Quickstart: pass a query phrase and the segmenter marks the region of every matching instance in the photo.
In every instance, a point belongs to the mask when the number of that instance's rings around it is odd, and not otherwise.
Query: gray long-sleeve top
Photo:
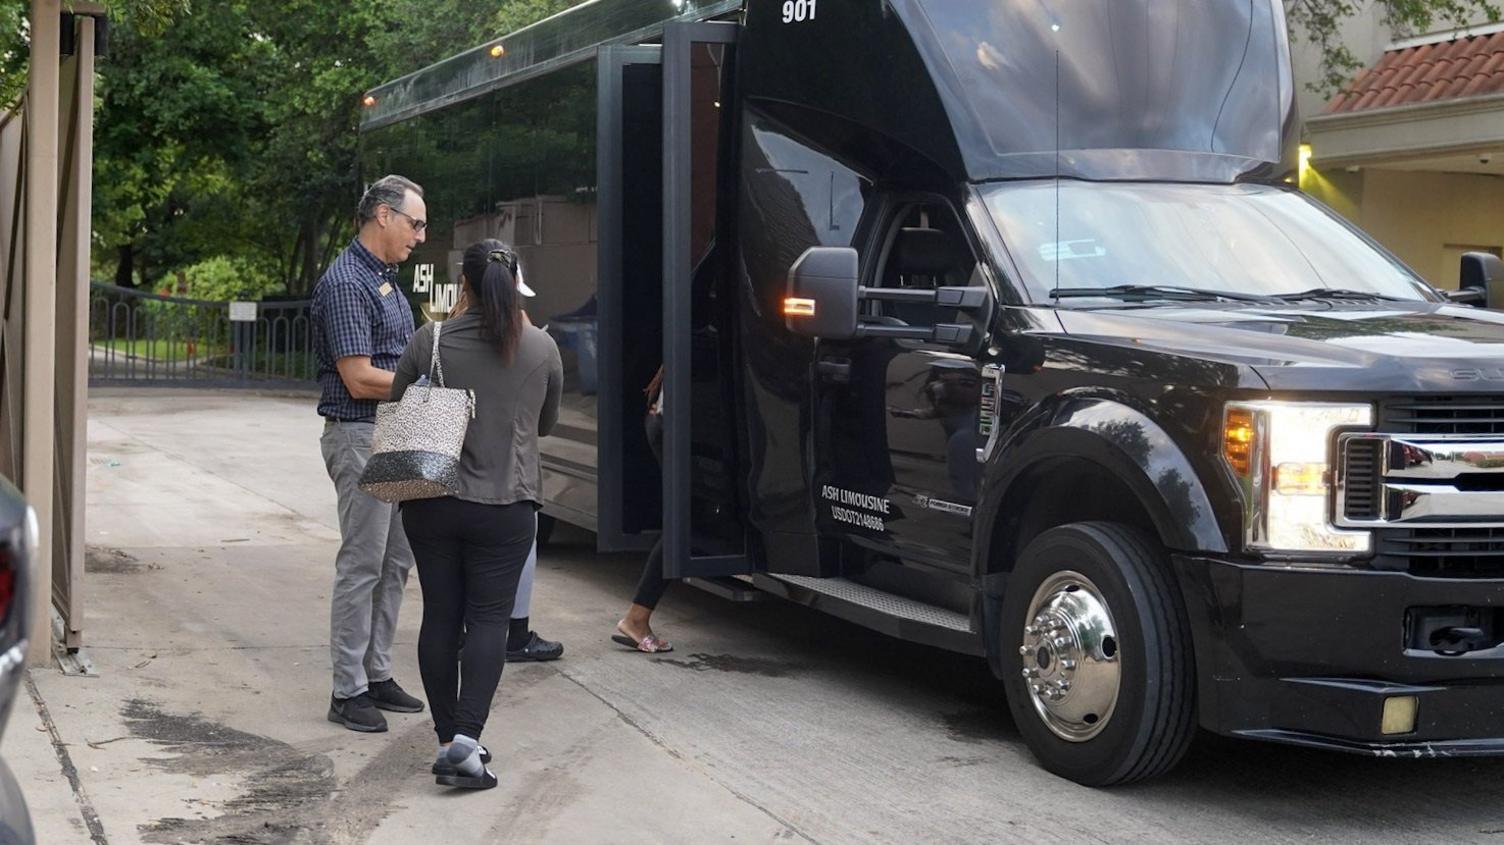
[[[468,425],[460,462],[458,499],[485,504],[508,504],[524,501],[543,503],[539,438],[549,434],[557,420],[563,381],[562,362],[557,346],[547,333],[530,325],[523,328],[512,362],[508,364],[493,341],[486,336],[478,313],[467,313],[446,320],[440,338],[440,356],[447,387],[474,390],[477,413]],[[399,361],[392,386],[392,397],[399,397],[419,376],[429,373],[434,323],[427,323],[415,333]]]

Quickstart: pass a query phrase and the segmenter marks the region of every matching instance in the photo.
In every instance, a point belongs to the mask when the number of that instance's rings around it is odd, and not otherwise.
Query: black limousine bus
[[[594,531],[601,550],[643,549],[662,532],[666,572],[733,597],[772,593],[902,638],[987,658],[1025,740],[1045,768],[1088,785],[1119,784],[1167,772],[1198,730],[1387,757],[1504,753],[1504,315],[1478,306],[1504,293],[1504,271],[1493,256],[1465,256],[1463,293],[1442,294],[1351,225],[1293,188],[1299,130],[1282,5],[1276,0],[873,0],[859,3],[806,0],[596,0],[367,92],[362,131],[363,174],[404,173],[426,185],[431,232],[402,277],[430,318],[443,316],[457,287],[460,249],[484,235],[516,244],[537,295],[528,311],[555,336],[567,362],[567,408],[546,447],[546,514]],[[661,475],[642,434],[643,387],[662,363],[667,373],[666,451]]]

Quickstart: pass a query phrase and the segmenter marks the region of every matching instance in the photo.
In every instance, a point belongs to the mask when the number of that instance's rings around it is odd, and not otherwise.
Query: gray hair
[[[362,225],[374,219],[379,205],[386,205],[396,210],[401,210],[409,190],[422,198],[424,190],[416,183],[400,175],[392,174],[378,179],[369,186],[361,197],[357,211],[358,222]]]

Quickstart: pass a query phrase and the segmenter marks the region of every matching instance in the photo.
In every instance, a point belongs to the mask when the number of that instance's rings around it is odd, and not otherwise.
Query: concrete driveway
[[[632,591],[641,557],[596,555],[584,532],[561,530],[543,557],[533,612],[536,628],[568,646],[562,662],[508,667],[486,734],[502,786],[483,794],[438,789],[427,772],[435,740],[425,715],[390,714],[390,733],[360,736],[328,723],[327,601],[336,536],[333,495],[317,452],[318,421],[308,397],[132,389],[97,392],[91,400],[86,650],[100,674],[86,678],[34,671],[35,700],[19,702],[0,751],[22,781],[43,843],[759,842],[777,840],[824,842],[1504,842],[1504,760],[1379,761],[1207,738],[1176,773],[1155,783],[1110,791],[1086,790],[1035,768],[982,661],[902,643],[777,600],[737,606],[686,587],[671,592],[655,621],[679,650],[656,658],[621,650],[606,639]],[[399,680],[420,694],[414,645],[421,606],[416,583],[409,587],[396,655]]]

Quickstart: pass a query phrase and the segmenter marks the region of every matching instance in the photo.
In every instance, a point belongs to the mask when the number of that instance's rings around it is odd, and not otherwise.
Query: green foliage
[[[579,0],[511,0],[501,4],[500,8],[496,11],[493,22],[495,33],[499,35],[509,33],[578,4]]]
[[[1322,55],[1319,78],[1305,83],[1308,89],[1330,95],[1338,92],[1364,64],[1341,40],[1341,26],[1350,18],[1365,14],[1379,14],[1383,23],[1396,37],[1448,27],[1459,28],[1483,18],[1496,23],[1501,17],[1501,5],[1495,0],[1284,0],[1292,38],[1302,37],[1318,46]]]
[[[27,20],[31,5],[23,0],[0,0],[0,108],[7,108],[18,102],[26,87],[26,71],[29,55],[29,24]],[[163,32],[174,18],[189,11],[191,0],[102,0],[114,25],[127,21],[141,31],[156,35]],[[62,11],[70,11],[69,0],[62,0]]]
[[[221,279],[220,261],[260,268],[256,278],[286,280],[290,294],[306,294],[333,254],[353,236],[353,208],[358,195],[359,99],[365,90],[566,9],[579,0],[344,0],[277,0],[111,0],[111,53],[99,66],[95,151],[94,244],[97,266],[123,285],[158,281],[167,268],[188,268]],[[1398,31],[1430,29],[1485,14],[1498,17],[1497,0],[1370,0],[1283,0],[1294,31],[1320,45],[1325,58],[1323,86],[1335,90],[1358,63],[1337,38],[1342,22],[1355,15],[1379,13]],[[0,105],[14,100],[24,88],[28,3],[0,0]],[[539,123],[528,138],[497,138],[518,180],[532,179],[529,157],[569,147],[568,128],[579,122],[564,114],[556,124]]]
[[[166,275],[155,287],[159,291],[194,299],[218,301],[241,300],[259,300],[265,296],[284,292],[285,287],[279,278],[251,260],[220,255],[205,259],[181,270]]]

